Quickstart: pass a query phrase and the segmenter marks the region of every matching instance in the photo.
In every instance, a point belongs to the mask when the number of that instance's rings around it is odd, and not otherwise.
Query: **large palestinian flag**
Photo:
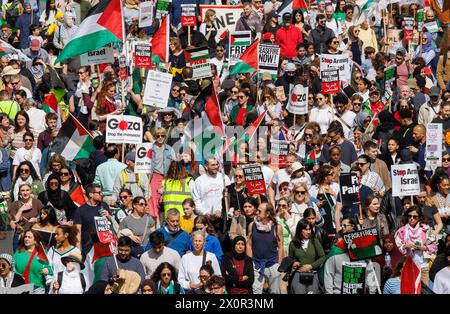
[[[6,42],[2,40],[0,40],[0,57],[6,55],[17,55],[18,60],[20,61],[27,62],[32,61],[31,59],[26,56],[23,52],[13,47],[13,46]]]
[[[240,73],[253,73],[258,71],[259,67],[259,41],[258,39],[248,47],[240,58],[238,62],[233,66],[230,72],[230,75]]]
[[[70,115],[69,117],[62,125],[52,147],[54,151],[60,154],[65,158],[70,161],[85,158],[89,158],[89,154],[95,150],[92,142],[92,138],[89,133],[73,115]]]
[[[161,25],[155,33],[152,39],[152,50],[151,54],[153,63],[168,62],[169,54],[169,49],[170,27],[170,15],[168,15],[163,18]]]
[[[121,1],[119,0],[102,0],[90,10],[76,32],[61,52],[55,62],[55,64],[62,61],[87,52],[101,48],[108,44],[113,43],[122,42],[124,39],[124,30]]]

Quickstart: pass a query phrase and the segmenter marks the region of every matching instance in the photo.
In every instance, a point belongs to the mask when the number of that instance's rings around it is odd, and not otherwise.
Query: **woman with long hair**
[[[37,141],[38,134],[34,134],[34,132],[29,125],[30,119],[28,115],[25,110],[20,110],[14,119],[14,123],[15,127],[8,130],[8,134],[9,142],[11,143],[10,152],[10,159],[14,159],[15,154],[18,149],[24,147],[23,135],[27,132],[33,132],[34,136],[34,141]]]
[[[173,79],[176,82],[182,82],[183,79],[181,73],[182,69],[186,66],[186,62],[185,58],[184,51],[182,48],[181,42],[179,38],[177,37],[171,37],[170,40],[170,44],[169,46],[170,50],[169,61],[171,64],[172,69]]]
[[[66,191],[69,195],[74,203],[79,206],[83,205],[87,201],[85,196],[85,192],[82,186],[76,181],[76,177],[74,171],[70,167],[66,166],[62,166],[59,173],[61,182],[61,190]],[[78,189],[83,192],[81,196],[79,193],[72,193]]]
[[[381,237],[389,233],[389,228],[387,220],[385,215],[380,212],[380,205],[381,199],[375,194],[370,195],[364,200],[362,214],[363,214],[362,220],[362,225],[361,223],[363,229],[372,228],[376,227],[378,233]]]
[[[51,246],[55,244],[55,232],[58,225],[58,221],[57,220],[55,211],[53,207],[49,205],[42,207],[39,213],[38,221],[33,225],[32,229],[39,232],[41,237],[43,246],[47,250]]]
[[[17,175],[12,185],[12,189],[10,194],[11,196],[11,200],[14,201],[19,199],[19,188],[21,184],[26,183],[30,184],[32,188],[32,193],[33,197],[37,197],[38,194],[45,190],[45,189],[34,168],[30,161],[22,161],[18,166],[16,171]]]
[[[362,64],[363,44],[362,40],[359,38],[359,34],[360,30],[358,26],[350,26],[348,30],[348,39],[344,39],[343,43],[347,46],[345,50],[350,50],[352,53],[354,63],[355,61],[358,65],[362,65]]]
[[[189,147],[190,148],[184,148],[178,159],[182,160],[183,163],[185,168],[188,173],[194,180],[198,178],[198,177],[206,172],[204,166],[199,163],[197,163],[196,158],[195,150]]]
[[[215,38],[217,34],[218,31],[215,25],[216,16],[216,12],[212,9],[208,9],[205,14],[205,15],[204,19],[199,28],[199,30],[205,37],[207,41],[209,50],[211,55],[215,50],[217,43]]]
[[[329,252],[332,244],[332,242],[326,231],[321,227],[316,224],[317,220],[317,214],[315,209],[311,207],[309,207],[304,211],[303,216],[303,218],[306,219],[311,226],[312,230],[312,237],[316,238],[321,244],[326,254]]]
[[[198,214],[196,210],[195,203],[192,198],[187,198],[182,203],[184,215],[180,215],[180,228],[188,233],[192,232],[194,228],[194,223],[195,219],[198,215]]]
[[[47,164],[43,178],[43,183],[46,184],[48,177],[52,174],[59,174],[60,170],[64,167],[68,167],[68,165],[65,158],[59,154],[58,153],[54,153],[50,158],[49,162]]]
[[[205,235],[205,243],[204,247],[205,251],[213,253],[216,257],[220,265],[222,258],[222,254],[223,254],[220,242],[219,242],[217,233],[216,232],[208,217],[204,215],[198,215],[194,221],[194,227],[193,231],[202,231]],[[194,248],[191,246],[191,250]]]
[[[7,114],[3,113],[0,113],[0,147],[7,149],[9,149],[10,143],[8,135],[8,131],[14,126],[11,126],[11,122]]]
[[[277,99],[275,95],[274,90],[268,87],[264,87],[261,92],[260,97],[261,98],[256,108],[257,112],[258,112],[258,116],[262,114],[266,110],[265,123],[277,118],[281,120],[282,109],[282,105]]]
[[[381,286],[383,286],[386,281],[390,278],[393,272],[394,266],[397,265],[400,260],[403,256],[396,245],[394,236],[391,234],[387,234],[382,237],[383,249],[383,254],[374,258],[373,257],[373,262],[377,262],[380,266],[382,273],[382,279]]]
[[[295,235],[289,246],[289,257],[296,259],[292,266],[294,271],[289,275],[293,277],[290,280],[290,289],[293,294],[302,294],[317,293],[319,284],[317,271],[325,260],[325,253],[319,240],[312,236],[312,228],[306,219],[301,219],[298,223],[296,227]]]
[[[93,105],[96,98],[101,89],[101,85],[94,90],[90,77],[90,66],[81,66],[78,71],[79,81],[76,88],[75,95],[77,97],[79,110],[77,110],[78,114],[78,119],[86,128],[88,125],[89,118],[91,114]]]
[[[303,39],[304,38],[308,38],[311,32],[311,28],[310,25],[306,24],[304,18],[303,12],[300,10],[294,10],[292,14],[293,18],[293,24],[301,30]]]
[[[292,189],[292,195],[293,193],[292,201],[291,214],[290,212],[291,219],[288,219],[288,224],[292,233],[295,233],[295,229],[298,222],[300,220],[303,218],[304,211],[308,208],[314,208],[317,217],[316,224],[323,227],[324,221],[319,210],[315,203],[311,201],[311,196],[308,191],[308,187],[306,183],[300,182],[302,183],[295,183]]]
[[[185,294],[183,287],[179,284],[177,279],[178,277],[177,272],[174,266],[166,262],[162,262],[157,268],[154,272],[151,278],[156,285],[156,294]]]
[[[123,112],[123,108],[121,103],[115,99],[116,89],[116,82],[110,81],[105,83],[102,87],[100,92],[97,97],[92,113],[91,120],[99,120],[99,126],[98,128],[100,132],[104,133],[106,129],[106,120],[108,115],[118,115]]]
[[[224,124],[225,123],[229,124],[230,123],[229,119],[231,112],[234,107],[238,105],[238,95],[240,91],[239,87],[235,86],[234,85],[231,89],[229,97],[225,100],[223,107]]]
[[[53,271],[49,264],[38,255],[38,250],[42,252],[44,250],[41,246],[41,239],[38,232],[33,230],[26,230],[21,240],[20,246],[13,256],[16,273],[22,276],[27,284],[34,284],[34,294],[45,294],[45,287],[51,282]]]
[[[60,225],[56,227],[55,234],[55,243],[48,251],[47,255],[50,260],[50,263],[53,269],[55,274],[57,274],[65,268],[60,259],[66,256],[73,252],[76,253],[81,254],[81,251],[77,247],[77,234],[78,232],[75,226],[65,225]]]
[[[167,174],[162,181],[162,197],[164,209],[164,217],[166,217],[167,211],[172,208],[177,208],[182,216],[184,214],[183,209],[183,201],[188,198],[191,198],[191,192],[194,188],[194,181],[187,171],[182,161],[172,161],[169,168]]]
[[[291,230],[291,225],[288,225],[288,221],[292,221],[291,209],[292,205],[292,201],[290,197],[282,197],[276,202],[277,218],[278,223],[282,226],[283,234],[283,257],[287,256],[289,244],[295,231],[295,229],[293,233]]]
[[[433,204],[435,205],[438,210],[446,232],[448,235],[450,232],[450,195],[449,191],[450,187],[450,179],[446,174],[436,173],[431,180],[431,186],[432,190],[435,194],[432,199]]]
[[[39,172],[42,155],[41,151],[36,147],[34,138],[34,134],[31,132],[26,132],[23,136],[24,147],[18,148],[16,152],[12,163],[13,165],[13,179],[15,179],[17,175],[17,169],[20,163],[24,161],[30,161],[32,164],[36,172]]]
[[[315,100],[318,106],[317,108],[313,108],[310,113],[309,121],[313,121],[319,123],[321,131],[320,133],[323,135],[327,134],[328,127],[333,119],[332,109],[329,103],[329,99],[328,95],[325,95],[321,93],[316,93]]]

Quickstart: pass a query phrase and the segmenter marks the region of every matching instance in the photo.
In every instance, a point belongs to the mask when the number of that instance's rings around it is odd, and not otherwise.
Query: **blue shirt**
[[[400,286],[400,282],[399,278],[391,278],[386,281],[386,282],[383,289],[383,294],[401,294]]]
[[[190,250],[191,239],[188,233],[184,231],[181,232],[181,233],[177,235],[175,239],[170,242],[167,246],[168,247],[173,249],[177,251],[181,257],[186,254],[186,252]],[[170,234],[167,230],[166,227],[162,227],[157,230],[163,233],[164,237],[164,241],[166,242],[171,238]],[[145,248],[145,251],[152,249],[152,244],[151,246],[150,240]]]
[[[123,163],[114,158],[111,158],[97,167],[95,176],[94,183],[101,185],[103,194],[106,196],[112,195],[115,178],[119,175],[123,169],[127,168],[126,164]]]
[[[223,254],[221,246],[219,241],[216,237],[209,234],[207,234],[205,245],[204,247],[205,251],[215,254],[219,264],[221,264],[222,258],[221,258]],[[192,251],[194,250],[192,241],[190,241],[190,245],[189,250]]]

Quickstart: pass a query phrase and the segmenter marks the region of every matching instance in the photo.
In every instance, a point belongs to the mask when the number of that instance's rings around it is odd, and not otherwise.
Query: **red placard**
[[[322,94],[336,94],[340,92],[340,82],[338,81],[336,82],[322,82],[321,89],[322,87]]]
[[[181,23],[183,27],[189,27],[196,26],[196,17],[194,16],[181,16]]]
[[[322,91],[320,91],[324,94],[335,94],[340,92],[339,70],[335,68],[328,68],[330,69],[325,69],[321,71],[321,78],[322,84],[321,82]]]
[[[413,30],[404,30],[404,39],[408,41],[412,41],[413,39]]]
[[[144,68],[151,68],[151,48],[150,44],[136,44],[135,46],[134,59],[135,67]]]
[[[107,218],[105,217],[100,217],[96,216],[94,217],[95,221],[95,224],[98,237],[100,242],[104,244],[110,243],[115,241],[115,237],[113,233],[111,228],[111,224]]]
[[[262,171],[261,166],[257,165],[248,165],[243,167],[245,183],[247,190],[247,194],[249,195],[262,194],[266,193],[266,187],[263,174]]]

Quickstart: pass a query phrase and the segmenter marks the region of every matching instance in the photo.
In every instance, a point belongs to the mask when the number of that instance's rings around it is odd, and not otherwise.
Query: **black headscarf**
[[[87,294],[94,294],[101,295],[105,294],[105,290],[108,284],[108,282],[103,280],[99,280],[92,285],[86,293]]]
[[[52,202],[50,203],[56,208],[61,210],[64,206],[62,198],[61,187],[61,183],[60,176],[56,173],[52,173],[48,178],[46,182],[46,189],[48,198],[48,202]],[[55,190],[54,190],[50,188],[50,181],[52,180],[57,180],[59,184],[57,189]]]
[[[239,235],[234,238],[232,242],[232,247],[230,253],[230,254],[234,259],[239,260],[243,260],[247,255],[245,249],[243,253],[237,253],[235,249],[235,247],[238,241],[242,241],[244,242],[244,246],[246,246],[246,239],[242,236]]]

